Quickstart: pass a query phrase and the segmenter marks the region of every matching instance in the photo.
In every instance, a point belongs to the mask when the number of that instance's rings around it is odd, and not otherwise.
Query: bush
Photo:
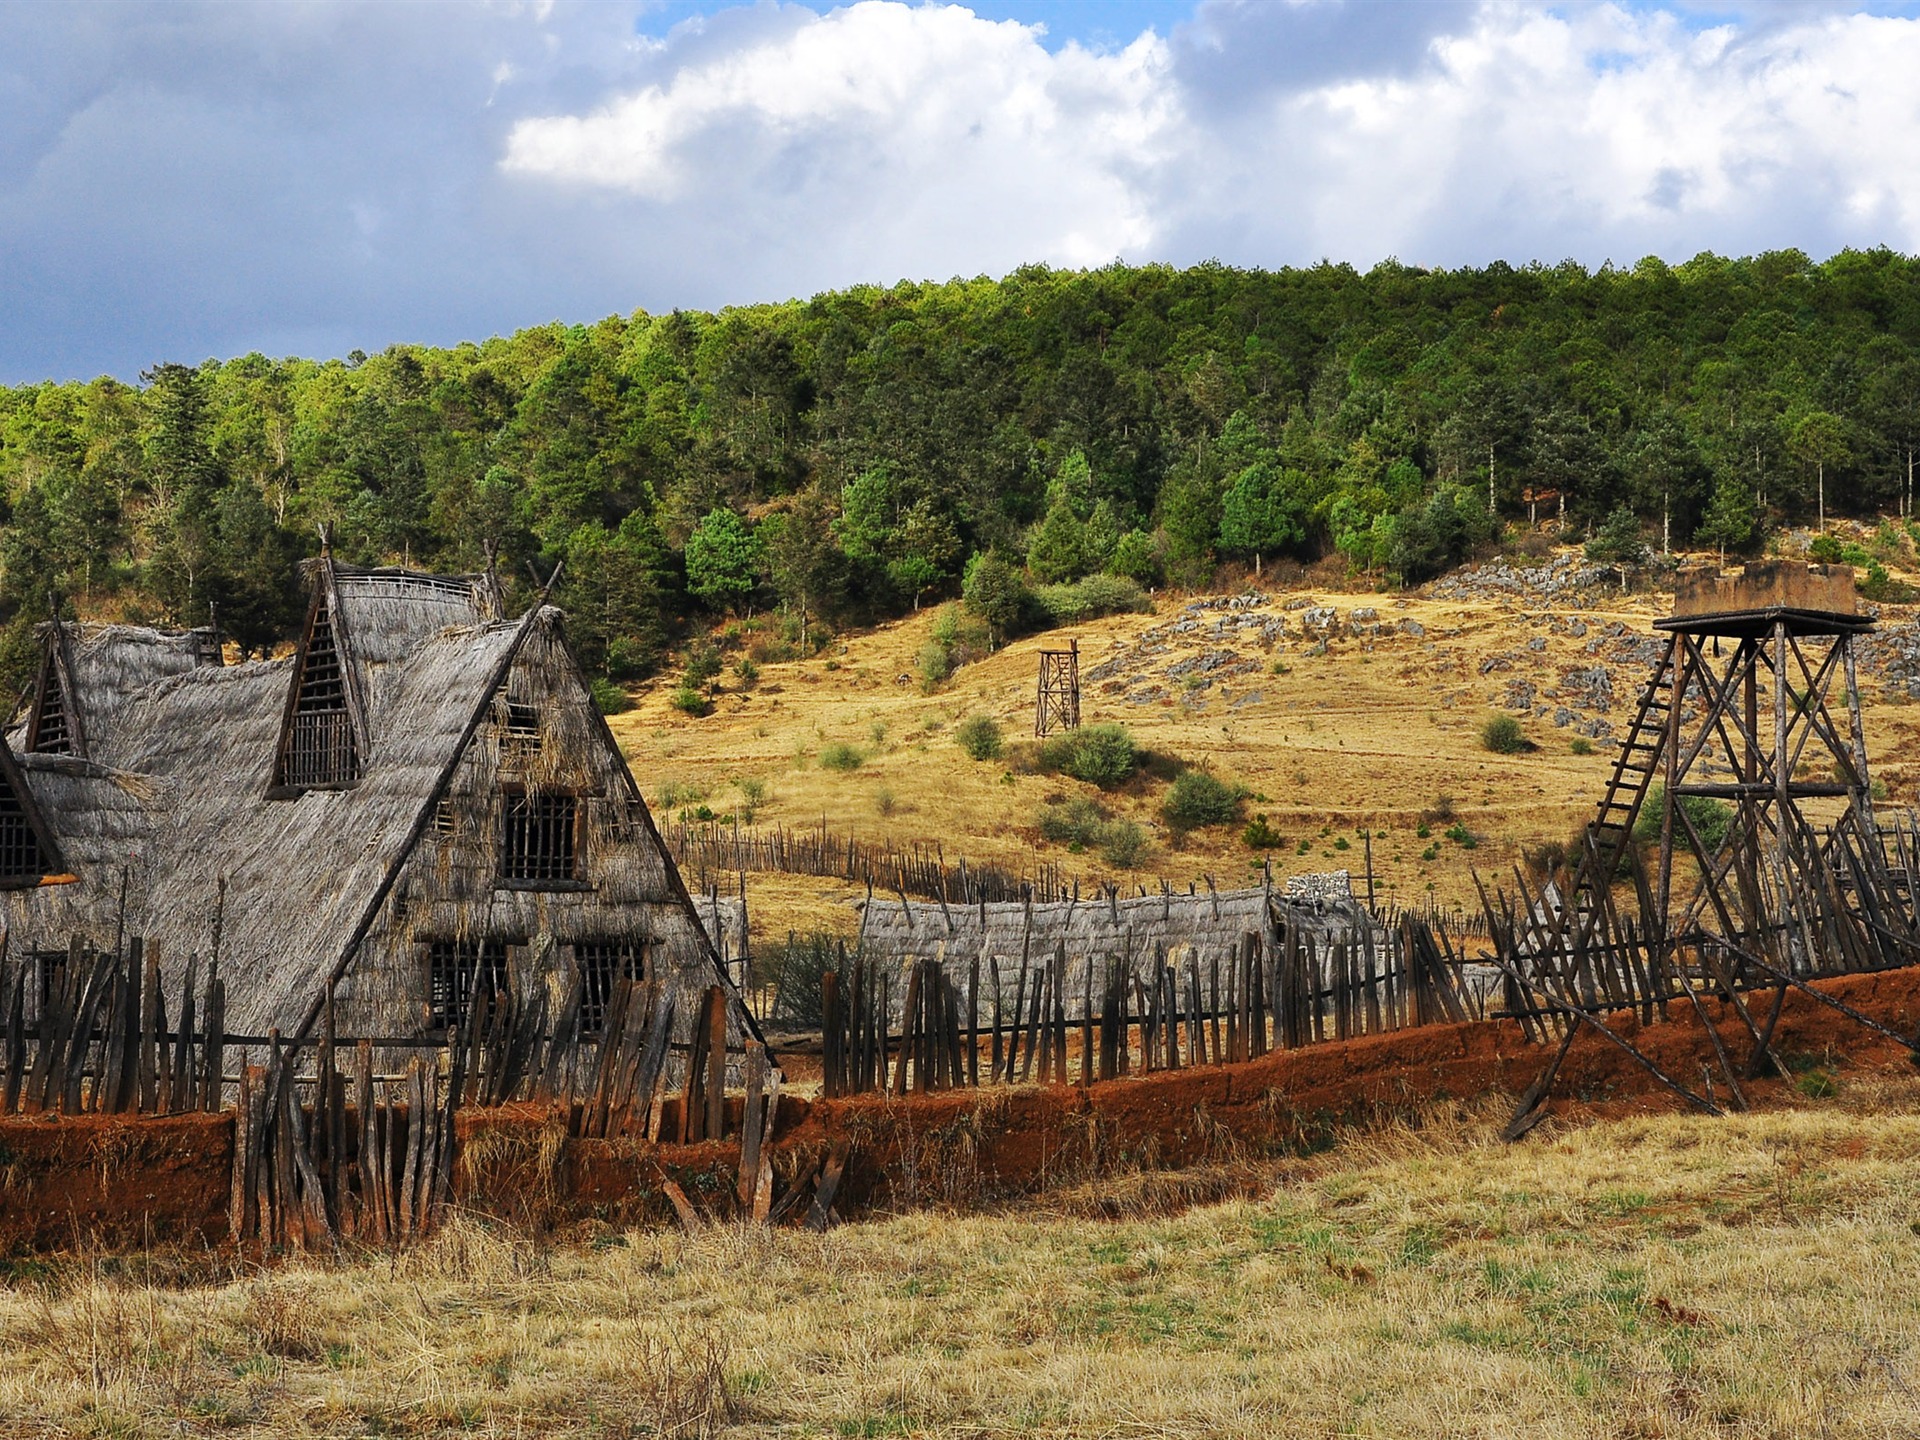
[[[718,679],[723,669],[723,658],[718,647],[710,641],[705,641],[695,647],[689,654],[682,684],[688,688],[697,688],[705,686]]]
[[[923,690],[931,689],[949,678],[953,667],[951,652],[937,640],[929,638],[920,649],[917,661]]]
[[[1481,728],[1480,739],[1483,748],[1493,753],[1507,755],[1523,753],[1535,748],[1527,739],[1517,719],[1510,714],[1498,714],[1489,718]]]
[[[1585,737],[1574,737],[1570,743],[1570,752],[1577,756],[1591,756],[1594,752],[1594,747],[1591,741]]]
[[[1812,540],[1808,548],[1808,557],[1816,564],[1838,564],[1844,562],[1844,553],[1842,543],[1836,536],[1821,534]]]
[[[1040,769],[1059,772],[1103,788],[1111,788],[1122,783],[1133,774],[1140,760],[1131,735],[1121,725],[1106,723],[1086,726],[1049,739],[1041,745],[1037,759]]]
[[[631,709],[633,702],[626,690],[605,677],[594,677],[590,683],[591,696],[595,706],[602,715],[616,715]]]
[[[1075,797],[1064,801],[1049,801],[1043,807],[1038,817],[1038,827],[1043,839],[1077,848],[1083,848],[1100,843],[1105,831],[1105,814],[1095,802],[1085,797]]]
[[[962,722],[955,730],[955,740],[971,760],[980,761],[1000,758],[1004,752],[1004,737],[1000,725],[989,716],[973,716]]]
[[[1229,784],[1203,770],[1188,769],[1176,778],[1162,805],[1162,815],[1170,826],[1179,831],[1226,823],[1237,818],[1245,793],[1240,787]]]
[[[822,747],[817,760],[823,769],[844,773],[858,769],[865,763],[866,755],[855,747],[844,742],[832,742]]]
[[[1105,828],[1100,845],[1101,856],[1109,864],[1120,869],[1133,869],[1140,863],[1150,849],[1147,835],[1143,828],[1133,821],[1122,819],[1111,823]]]
[[[712,709],[711,703],[699,690],[690,685],[682,684],[671,694],[670,703],[676,708],[692,716],[704,716]]]
[[[1912,585],[1892,578],[1885,566],[1876,560],[1867,562],[1865,578],[1859,582],[1859,592],[1864,598],[1876,603],[1908,603],[1914,600],[1916,592]]]
[[[1708,796],[1682,795],[1680,802],[1681,808],[1709,853],[1718,849],[1734,819],[1733,806]],[[1631,838],[1642,844],[1653,844],[1659,841],[1666,798],[1663,784],[1656,783],[1650,791],[1635,822]],[[1684,830],[1676,823],[1675,837],[1684,844]]]
[[[1249,822],[1242,833],[1242,841],[1250,849],[1275,849],[1284,847],[1287,842],[1283,834],[1271,828],[1266,813],[1262,812]]]
[[[1151,612],[1152,604],[1138,583],[1124,576],[1103,574],[1089,576],[1071,583],[1044,586],[1035,592],[1036,605],[1052,625],[1074,623],[1110,614]]]
[[[742,688],[750,688],[757,683],[760,673],[758,664],[749,656],[742,656],[736,661],[735,669]]]
[[[1480,841],[1463,823],[1457,821],[1444,832],[1445,837],[1453,841],[1464,849],[1475,849]]]

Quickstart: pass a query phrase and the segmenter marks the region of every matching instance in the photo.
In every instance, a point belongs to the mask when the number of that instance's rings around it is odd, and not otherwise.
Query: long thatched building
[[[426,1040],[460,1022],[476,991],[508,977],[561,989],[577,973],[589,1027],[622,976],[657,978],[688,992],[725,981],[720,962],[565,639],[561,612],[544,605],[508,619],[494,578],[346,567],[325,556],[308,565],[312,599],[295,653],[282,659],[224,666],[214,635],[117,626],[49,625],[33,702],[0,753],[0,888],[11,954],[52,952],[79,933],[105,948],[122,935],[143,935],[176,983],[192,955],[227,977],[227,1026],[238,1033],[307,1030],[331,986],[341,1034]],[[729,1023],[736,1044],[752,1023],[734,995]]]

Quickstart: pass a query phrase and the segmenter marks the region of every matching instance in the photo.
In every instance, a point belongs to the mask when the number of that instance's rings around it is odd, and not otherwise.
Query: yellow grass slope
[[[1645,678],[1651,620],[1667,611],[1667,596],[1597,596],[1598,610],[1527,601],[1342,594],[1323,588],[1270,588],[1258,606],[1191,608],[1195,597],[1160,597],[1156,614],[1115,616],[1019,640],[923,695],[915,662],[934,620],[930,613],[845,638],[813,659],[765,665],[757,685],[744,689],[730,667],[713,714],[694,719],[672,708],[664,681],[612,725],[663,822],[702,804],[725,817],[743,805],[742,780],[765,786],[754,823],[827,827],[873,841],[940,843],[946,852],[1026,871],[1049,859],[1087,880],[1248,883],[1270,857],[1277,875],[1348,868],[1360,888],[1368,831],[1380,900],[1473,906],[1472,869],[1502,875],[1528,845],[1565,840],[1590,816],[1612,766],[1613,739],[1599,738],[1576,754],[1578,727],[1601,719],[1622,733]],[[1173,836],[1158,816],[1166,783],[1143,777],[1115,794],[1006,763],[970,761],[951,737],[957,721],[988,714],[1016,741],[1031,736],[1038,651],[1078,640],[1085,674],[1083,720],[1123,723],[1143,746],[1246,786],[1246,818],[1264,813],[1285,844],[1255,852],[1232,826]],[[1045,800],[1080,794],[1148,827],[1154,843],[1132,871],[1041,841],[1035,822]],[[756,932],[852,927],[845,884],[752,880]],[[1868,727],[1878,775],[1909,800],[1920,710],[1881,702],[1886,687],[1868,682]],[[1535,751],[1512,756],[1488,754],[1478,738],[1487,718],[1498,712],[1519,713]],[[1612,676],[1609,705],[1584,705],[1569,680],[1603,665]],[[822,769],[821,750],[838,743],[861,753],[856,770]],[[1308,600],[1335,614],[1329,631],[1307,629]],[[1521,688],[1552,713],[1515,712]]]

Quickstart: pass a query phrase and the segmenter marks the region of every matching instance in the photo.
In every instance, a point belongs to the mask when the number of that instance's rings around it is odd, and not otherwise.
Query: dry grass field
[[[827,827],[871,840],[939,842],[946,852],[1030,872],[1037,860],[1052,859],[1088,881],[1249,883],[1269,856],[1277,874],[1350,868],[1359,887],[1368,831],[1380,899],[1476,906],[1471,871],[1503,876],[1528,845],[1568,839],[1590,814],[1612,766],[1613,739],[1575,744],[1580,723],[1603,720],[1622,733],[1647,675],[1651,620],[1667,611],[1666,595],[1456,598],[1347,592],[1315,584],[1265,587],[1266,603],[1244,610],[1190,609],[1195,596],[1159,596],[1156,614],[1113,616],[1014,642],[923,695],[914,662],[934,622],[932,613],[845,637],[811,660],[768,663],[750,688],[729,668],[713,714],[693,719],[670,706],[671,680],[658,683],[612,726],[663,821],[699,805],[729,817],[752,797],[755,823]],[[1060,647],[1078,639],[1087,679],[1082,719],[1123,723],[1143,746],[1245,786],[1247,818],[1264,813],[1285,844],[1255,852],[1233,825],[1172,836],[1158,815],[1167,782],[1144,775],[1114,794],[1008,763],[970,761],[952,738],[956,723],[979,714],[999,720],[1011,744],[1031,736],[1038,649]],[[1153,843],[1132,871],[1042,841],[1035,822],[1045,800],[1082,794],[1147,828]],[[765,939],[793,929],[853,929],[852,888],[833,882],[750,876],[755,929]],[[1875,772],[1896,800],[1911,802],[1920,773],[1920,711],[1869,671],[1863,685]],[[1531,753],[1492,755],[1479,742],[1487,718],[1512,709],[1517,684],[1572,722],[1522,715]],[[1567,677],[1604,665],[1611,679],[1607,708],[1581,704]],[[1305,600],[1334,609],[1338,624],[1323,638],[1303,626]],[[837,744],[859,753],[855,769],[823,768],[821,751]],[[1213,655],[1215,669],[1168,674]],[[1285,621],[1284,634],[1263,634],[1256,622]],[[1908,607],[1887,607],[1888,623],[1906,623]]]
[[[1305,1436],[1911,1436],[1920,1402],[1920,1080],[1844,1075],[1839,1092],[1798,1109],[1709,1121],[1680,1115],[1612,1120],[1499,1145],[1500,1104],[1436,1114],[1425,1127],[1348,1136],[1330,1152],[1260,1173],[1250,1197],[1169,1214],[1162,1177],[1139,1177],[1137,1219],[1094,1221],[1072,1193],[1010,1215],[907,1216],[815,1234],[734,1228],[531,1239],[458,1221],[429,1245],[391,1258],[232,1272],[182,1255],[18,1263],[0,1301],[0,1432],[10,1436],[314,1435]]]

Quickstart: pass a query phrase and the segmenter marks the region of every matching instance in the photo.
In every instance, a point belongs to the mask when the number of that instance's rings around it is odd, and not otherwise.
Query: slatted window
[[[505,704],[505,714],[501,729],[503,747],[522,757],[530,758],[538,754],[541,748],[541,724],[540,711],[533,704],[509,699]]]
[[[293,718],[282,761],[281,783],[294,788],[346,784],[360,779],[357,743],[348,706],[345,675],[330,614],[323,605],[315,617],[308,644],[303,655]]]
[[[508,980],[508,942],[504,940],[438,940],[426,942],[430,1028],[438,1029],[467,1024],[477,996],[490,996],[504,990]]]
[[[47,754],[69,754],[73,749],[67,714],[67,706],[58,666],[49,655],[42,669],[39,700],[34,717],[34,730],[27,747],[30,751]]]
[[[0,774],[0,880],[20,880],[40,877],[47,873],[46,859],[33,826],[12,784]]]
[[[436,836],[446,838],[454,836],[457,832],[457,814],[452,800],[443,798],[436,803],[433,819],[433,829]]]
[[[508,790],[504,796],[500,873],[501,880],[534,884],[576,882],[579,878],[579,807],[577,797],[570,794],[533,790]]]
[[[581,974],[580,1026],[582,1036],[597,1036],[604,1026],[608,1005],[621,980],[626,979],[638,983],[648,978],[648,942],[644,940],[598,940],[575,943],[574,950]]]

